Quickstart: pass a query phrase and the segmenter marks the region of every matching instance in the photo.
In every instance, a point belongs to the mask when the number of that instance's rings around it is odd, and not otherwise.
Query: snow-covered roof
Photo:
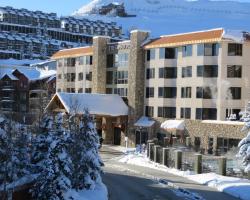
[[[155,121],[148,117],[144,116],[142,116],[134,125],[134,126],[143,127],[151,127],[155,122]]]
[[[52,105],[57,96],[64,107],[66,111],[66,112],[70,113],[74,112],[83,113],[84,109],[88,109],[89,113],[93,115],[97,115],[118,116],[123,116],[128,115],[128,106],[126,105],[121,97],[117,95],[109,94],[77,93],[67,93],[59,92],[61,93],[56,93],[48,105],[46,109],[47,110],[49,109],[50,105]]]
[[[39,68],[34,67],[20,66],[6,66],[4,67],[0,67],[0,78],[7,74],[10,78],[14,78],[13,73],[16,69],[17,70],[21,73],[25,75],[30,81],[33,81],[46,78],[52,76],[53,76],[56,74],[56,70],[41,69]]]
[[[241,43],[242,41],[243,43],[245,39],[244,36],[243,31],[241,30],[225,30],[223,35],[223,39],[227,39],[235,41]]]
[[[161,124],[161,128],[171,131],[169,130],[184,130],[185,128],[185,124],[184,120],[167,120],[165,121]]]
[[[8,73],[1,74],[0,72],[0,79],[1,79],[6,76],[7,76],[12,80],[17,80],[19,79],[12,74],[6,74]]]

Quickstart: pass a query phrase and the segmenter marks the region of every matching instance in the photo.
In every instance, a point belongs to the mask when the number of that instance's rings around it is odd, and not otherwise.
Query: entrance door
[[[120,145],[121,143],[121,129],[116,127],[114,129],[114,145]]]
[[[146,143],[148,139],[148,132],[144,131],[141,131],[137,130],[136,133],[136,144],[146,144]]]

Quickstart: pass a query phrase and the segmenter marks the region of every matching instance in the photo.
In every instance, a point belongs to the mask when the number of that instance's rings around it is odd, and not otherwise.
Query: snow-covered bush
[[[248,131],[247,136],[241,140],[238,146],[240,148],[238,153],[237,156],[242,158],[243,165],[245,166],[245,170],[246,172],[250,172],[250,113],[247,111],[243,113],[241,113],[242,117],[241,120],[245,122],[245,124],[242,130],[243,131]]]
[[[100,180],[101,166],[103,165],[98,153],[99,137],[97,133],[92,119],[87,110],[86,110],[84,114],[79,116],[72,116],[79,119],[79,130],[71,133],[73,141],[71,150],[72,160],[74,164],[72,183],[75,189],[85,189],[94,188],[96,184],[100,183],[101,179]],[[71,120],[74,121],[76,120]]]

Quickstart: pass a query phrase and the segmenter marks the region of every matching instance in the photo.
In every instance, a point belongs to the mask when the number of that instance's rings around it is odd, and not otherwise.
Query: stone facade
[[[129,54],[128,87],[128,98],[129,112],[129,116],[128,123],[130,128],[129,131],[129,136],[131,140],[131,141],[135,141],[134,135],[135,131],[133,127],[134,127],[134,123],[142,116],[143,116],[144,102],[144,92],[145,68],[144,64],[145,58],[145,53],[141,45],[148,38],[149,34],[148,32],[134,31],[133,32],[132,30],[130,39],[131,41],[131,49]]]
[[[105,37],[94,37],[93,42],[94,51],[93,54],[94,58],[93,63],[93,68],[92,72],[93,74],[92,85],[92,89],[93,93],[106,93],[106,75],[107,55],[107,43],[109,42],[109,38]]]
[[[211,148],[212,148],[214,152],[218,147],[218,138],[231,139],[235,139],[239,140],[243,138],[244,138],[246,133],[242,132],[241,129],[243,128],[244,124],[243,122],[229,122],[213,121],[203,120],[205,121],[195,120],[185,120],[186,126],[187,135],[192,138],[191,139],[191,145],[195,147],[195,137],[200,138],[200,142],[201,142],[200,146],[205,149],[205,152],[207,152],[209,148],[209,139],[210,137],[213,141]]]

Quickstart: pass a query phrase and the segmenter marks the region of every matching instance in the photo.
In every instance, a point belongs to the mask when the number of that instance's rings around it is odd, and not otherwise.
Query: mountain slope
[[[106,21],[114,21],[123,27],[125,34],[128,34],[129,31],[133,29],[139,29],[150,30],[153,36],[157,36],[165,34],[184,32],[205,29],[223,27],[227,29],[250,30],[250,3],[245,2],[227,1],[217,1],[201,0],[197,1],[175,0],[115,0],[115,3],[124,3],[125,8],[127,13],[136,15],[138,16],[126,18],[107,16],[101,16],[97,14],[91,14],[92,11],[110,3],[114,2],[114,0],[94,0],[73,13],[74,16],[82,16],[93,19],[98,19]]]

